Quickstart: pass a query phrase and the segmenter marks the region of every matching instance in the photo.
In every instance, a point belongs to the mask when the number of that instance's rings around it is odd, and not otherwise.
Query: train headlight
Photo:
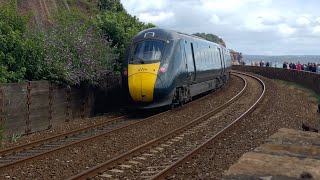
[[[163,64],[159,70],[161,73],[165,73],[167,71],[168,65],[169,64]]]

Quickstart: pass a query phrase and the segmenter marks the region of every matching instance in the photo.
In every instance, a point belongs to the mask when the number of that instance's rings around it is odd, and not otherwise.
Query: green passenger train
[[[142,31],[133,37],[128,46],[124,63],[123,82],[127,90],[132,103],[139,108],[151,108],[181,104],[191,100],[195,96],[205,92],[219,88],[229,79],[231,67],[231,57],[229,51],[224,47],[220,45],[203,39],[198,37],[160,28],[151,28]]]

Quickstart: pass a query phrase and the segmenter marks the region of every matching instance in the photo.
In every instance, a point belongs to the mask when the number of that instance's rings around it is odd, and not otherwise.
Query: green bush
[[[129,42],[131,38],[139,32],[145,29],[150,28],[155,26],[152,24],[146,24],[139,21],[139,19],[134,16],[132,16],[125,11],[106,11],[97,16],[95,20],[94,21],[95,25],[102,30],[104,34],[108,41],[111,41],[113,46],[115,46],[118,48],[118,52],[120,55],[118,62],[120,67],[124,57],[124,52],[128,42]]]
[[[112,73],[113,66],[117,66],[116,61],[118,57],[115,47],[110,47],[110,43],[103,37],[98,29],[93,26],[91,21],[84,14],[74,11],[60,11],[54,18],[56,24],[44,29],[39,29],[35,31],[27,31],[27,18],[23,16],[19,16],[16,11],[16,4],[12,3],[4,6],[0,9],[0,82],[4,83],[9,82],[17,82],[25,80],[38,80],[45,79],[74,85],[84,82],[91,84],[97,84],[98,80],[102,78],[107,74]]]
[[[18,15],[15,10],[16,4],[12,2],[11,4],[7,4],[3,6],[0,10],[0,83],[10,82],[14,82],[23,80],[26,72],[26,68],[25,66],[28,56],[27,57],[28,47],[24,41],[23,34],[26,30],[27,18]]]
[[[45,79],[74,85],[84,82],[91,84],[95,84],[106,75],[111,73],[118,74],[123,60],[125,47],[131,38],[140,31],[150,27],[154,27],[154,25],[141,23],[137,18],[132,16],[125,11],[119,0],[100,0],[98,5],[102,11],[94,17],[90,18],[85,13],[81,13],[74,10],[68,11],[59,11],[56,16],[52,17],[54,24],[44,28],[31,31],[27,29],[28,18],[24,16],[19,16],[16,11],[17,10],[16,1],[13,0],[0,8],[0,83],[13,82],[17,82],[25,80],[38,80]],[[82,0],[76,2],[84,4],[90,9],[92,0]]]
[[[98,29],[97,29],[92,26],[90,21],[83,18],[79,12],[73,11],[61,11],[55,19],[56,19],[55,25],[48,30],[38,33],[37,37],[40,37],[39,43],[44,50],[45,63],[44,67],[48,68],[46,80],[47,79],[63,82],[74,85],[84,82],[91,84],[97,84],[98,80],[102,78],[106,75],[112,73],[113,66],[115,66],[116,59],[118,58],[115,48],[110,47],[109,42],[102,37]]]
[[[97,3],[98,3],[98,7],[100,11],[111,11],[116,12],[125,11],[124,7],[123,6],[120,1],[121,0],[98,0]]]

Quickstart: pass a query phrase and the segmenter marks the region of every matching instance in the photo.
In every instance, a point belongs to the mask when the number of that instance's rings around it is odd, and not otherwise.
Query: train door
[[[220,70],[221,74],[224,74],[225,68],[224,58],[223,53],[222,53],[220,48],[218,48],[219,55],[220,59],[221,67],[221,72]]]
[[[193,43],[192,43],[185,41],[184,45],[184,49],[186,61],[187,71],[188,75],[188,79],[191,85],[195,80],[196,72],[196,70],[194,58]]]

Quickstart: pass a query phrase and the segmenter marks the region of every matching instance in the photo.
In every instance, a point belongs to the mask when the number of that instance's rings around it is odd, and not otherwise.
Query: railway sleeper
[[[4,160],[0,160],[0,167],[5,164],[12,162],[12,160],[8,159],[2,159]]]
[[[22,157],[27,157],[34,154],[35,153],[29,152],[22,152],[15,154],[15,156]]]
[[[43,147],[47,148],[47,147],[51,148],[52,147],[60,147],[62,145],[56,144],[46,144],[48,145],[43,145]]]

